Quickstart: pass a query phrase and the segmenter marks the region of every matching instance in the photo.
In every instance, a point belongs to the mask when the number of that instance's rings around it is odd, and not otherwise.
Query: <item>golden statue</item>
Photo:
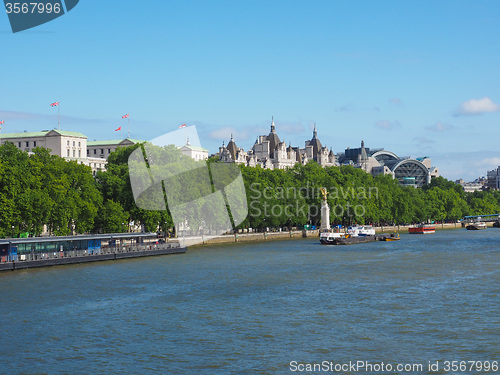
[[[323,200],[325,201],[327,200],[327,196],[328,192],[326,189],[327,188],[320,188],[320,190],[323,196]]]

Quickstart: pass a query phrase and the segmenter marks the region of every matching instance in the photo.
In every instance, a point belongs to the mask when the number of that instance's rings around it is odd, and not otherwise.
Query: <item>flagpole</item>
[[[130,140],[130,116],[128,116],[127,120],[128,118],[128,137]]]
[[[58,109],[58,130],[60,130],[60,104],[57,105]]]

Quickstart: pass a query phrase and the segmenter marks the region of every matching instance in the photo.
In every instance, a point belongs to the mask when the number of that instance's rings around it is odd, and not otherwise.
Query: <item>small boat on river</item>
[[[401,239],[399,235],[399,233],[392,233],[390,234],[381,234],[376,236],[378,240],[383,241],[397,241]]]
[[[485,222],[479,221],[474,221],[476,222],[469,223],[466,227],[467,230],[480,230],[487,229],[487,226]]]
[[[435,233],[435,226],[430,224],[418,224],[420,225],[410,226],[408,230],[410,234],[430,234]]]

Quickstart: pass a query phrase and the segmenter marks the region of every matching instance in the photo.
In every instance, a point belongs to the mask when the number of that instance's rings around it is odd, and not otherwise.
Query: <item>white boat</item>
[[[374,236],[375,234],[375,230],[371,225],[367,225],[361,226],[357,225],[355,226],[351,226],[347,228],[347,233],[352,236]]]
[[[341,234],[341,232],[337,230],[338,231],[325,231],[320,233],[320,242],[323,244],[333,244],[337,239],[344,238],[348,235],[347,234],[343,232]]]
[[[466,227],[467,230],[480,230],[487,229],[487,226],[485,222],[480,221],[480,217],[478,220],[468,224]]]

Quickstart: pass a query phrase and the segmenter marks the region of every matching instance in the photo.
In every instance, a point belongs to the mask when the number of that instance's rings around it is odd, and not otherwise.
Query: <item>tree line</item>
[[[321,202],[323,198],[319,188],[328,189],[327,201],[330,208],[330,220],[332,225],[358,223],[384,224],[389,223],[401,224],[434,221],[456,220],[468,215],[480,215],[500,213],[500,191],[480,191],[465,194],[462,187],[441,177],[433,178],[430,184],[417,189],[403,186],[389,176],[372,176],[359,169],[348,166],[322,168],[313,161],[304,166],[299,164],[284,170],[271,170],[254,167],[239,166],[245,184],[248,215],[238,228],[299,227],[307,224],[318,225],[321,219]],[[93,177],[90,167],[52,155],[45,148],[35,148],[30,155],[7,142],[0,146],[0,238],[18,236],[22,233],[41,234],[45,225],[52,235],[68,235],[74,233],[101,233],[126,232],[132,224],[141,224],[146,231],[174,231],[174,223],[169,209],[151,210],[141,208],[136,205],[130,182],[129,155],[141,145],[119,148],[109,156],[106,171],[99,171]],[[173,145],[155,149],[152,157],[157,164],[167,163],[175,160],[178,165],[202,163],[183,155]],[[184,200],[197,185],[177,189],[179,196]],[[148,160],[149,165],[154,165],[154,160]]]

